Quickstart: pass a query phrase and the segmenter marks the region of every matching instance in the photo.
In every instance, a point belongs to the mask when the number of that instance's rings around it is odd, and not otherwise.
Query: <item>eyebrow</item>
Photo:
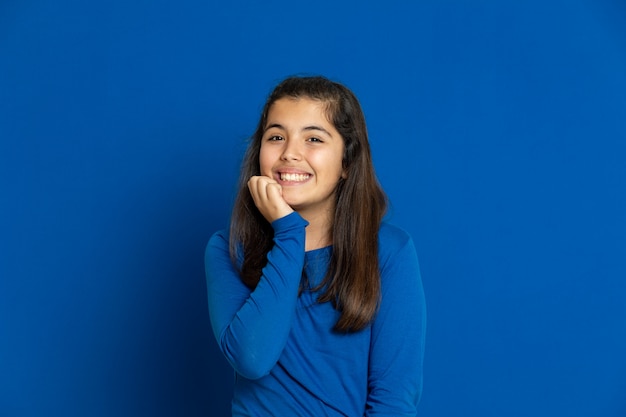
[[[314,125],[308,125],[310,126],[306,126],[301,130],[304,131],[308,131],[315,130],[320,131],[332,138],[333,136],[329,131],[320,126]],[[276,123],[275,123],[268,125],[264,130],[264,132],[272,128],[276,128],[284,130],[286,130],[283,125]]]

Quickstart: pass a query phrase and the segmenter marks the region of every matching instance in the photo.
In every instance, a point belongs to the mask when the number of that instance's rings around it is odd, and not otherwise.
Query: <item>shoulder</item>
[[[229,270],[234,266],[230,251],[229,233],[228,229],[215,231],[210,238],[205,248],[204,257],[205,268],[208,276],[215,277],[219,275],[214,272]],[[237,265],[241,265],[239,261]]]
[[[212,236],[210,238],[208,242],[208,245],[221,245],[225,243],[228,244],[229,240],[229,230],[227,229],[222,229],[214,232]]]
[[[407,231],[395,225],[385,222],[383,222],[380,227],[378,236],[379,246],[379,259],[382,266],[391,260],[395,261],[399,258],[410,256],[415,256],[415,250],[412,237]]]
[[[385,223],[379,229],[379,264],[381,284],[381,296],[386,300],[382,305],[386,310],[395,303],[402,304],[409,309],[424,304],[420,300],[423,296],[420,268],[417,252],[411,235],[402,228]]]
[[[378,236],[380,249],[378,250],[389,250],[393,251],[401,248],[412,242],[411,235],[403,229],[395,225],[385,222],[383,222],[380,227]]]
[[[208,241],[205,250],[205,256],[207,256],[211,253],[229,251],[229,233],[228,229],[223,229],[215,232],[213,234]]]

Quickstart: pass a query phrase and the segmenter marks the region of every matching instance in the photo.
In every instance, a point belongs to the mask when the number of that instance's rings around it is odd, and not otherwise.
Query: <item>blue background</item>
[[[203,268],[203,248],[212,232],[227,225],[241,155],[268,92],[284,75],[322,73],[351,87],[360,98],[367,117],[376,168],[393,204],[388,219],[413,234],[420,258],[429,311],[422,416],[626,416],[626,4],[618,0],[537,1],[455,0],[356,2],[153,1],[3,0],[0,13],[0,416],[227,416],[233,373],[219,354],[209,326]]]

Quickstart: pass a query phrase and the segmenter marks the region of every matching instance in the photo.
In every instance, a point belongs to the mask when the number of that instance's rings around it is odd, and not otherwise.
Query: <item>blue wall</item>
[[[388,219],[413,233],[420,257],[429,310],[422,416],[626,416],[626,5],[619,0],[539,1],[522,2],[441,0],[371,4],[356,1],[295,5],[291,2],[121,1],[6,1],[0,7],[0,416],[227,416],[232,372],[218,352],[209,327],[202,260],[204,246],[211,233],[227,224],[241,154],[268,91],[281,77],[295,73],[321,73],[348,84],[361,99],[367,116],[378,174],[394,205]]]

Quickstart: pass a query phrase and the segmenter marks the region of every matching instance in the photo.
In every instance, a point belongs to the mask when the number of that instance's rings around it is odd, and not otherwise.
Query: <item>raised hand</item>
[[[265,176],[252,176],[248,182],[248,187],[255,204],[261,213],[265,218],[270,223],[291,213],[294,211],[286,202],[282,196],[282,187],[272,178]]]

